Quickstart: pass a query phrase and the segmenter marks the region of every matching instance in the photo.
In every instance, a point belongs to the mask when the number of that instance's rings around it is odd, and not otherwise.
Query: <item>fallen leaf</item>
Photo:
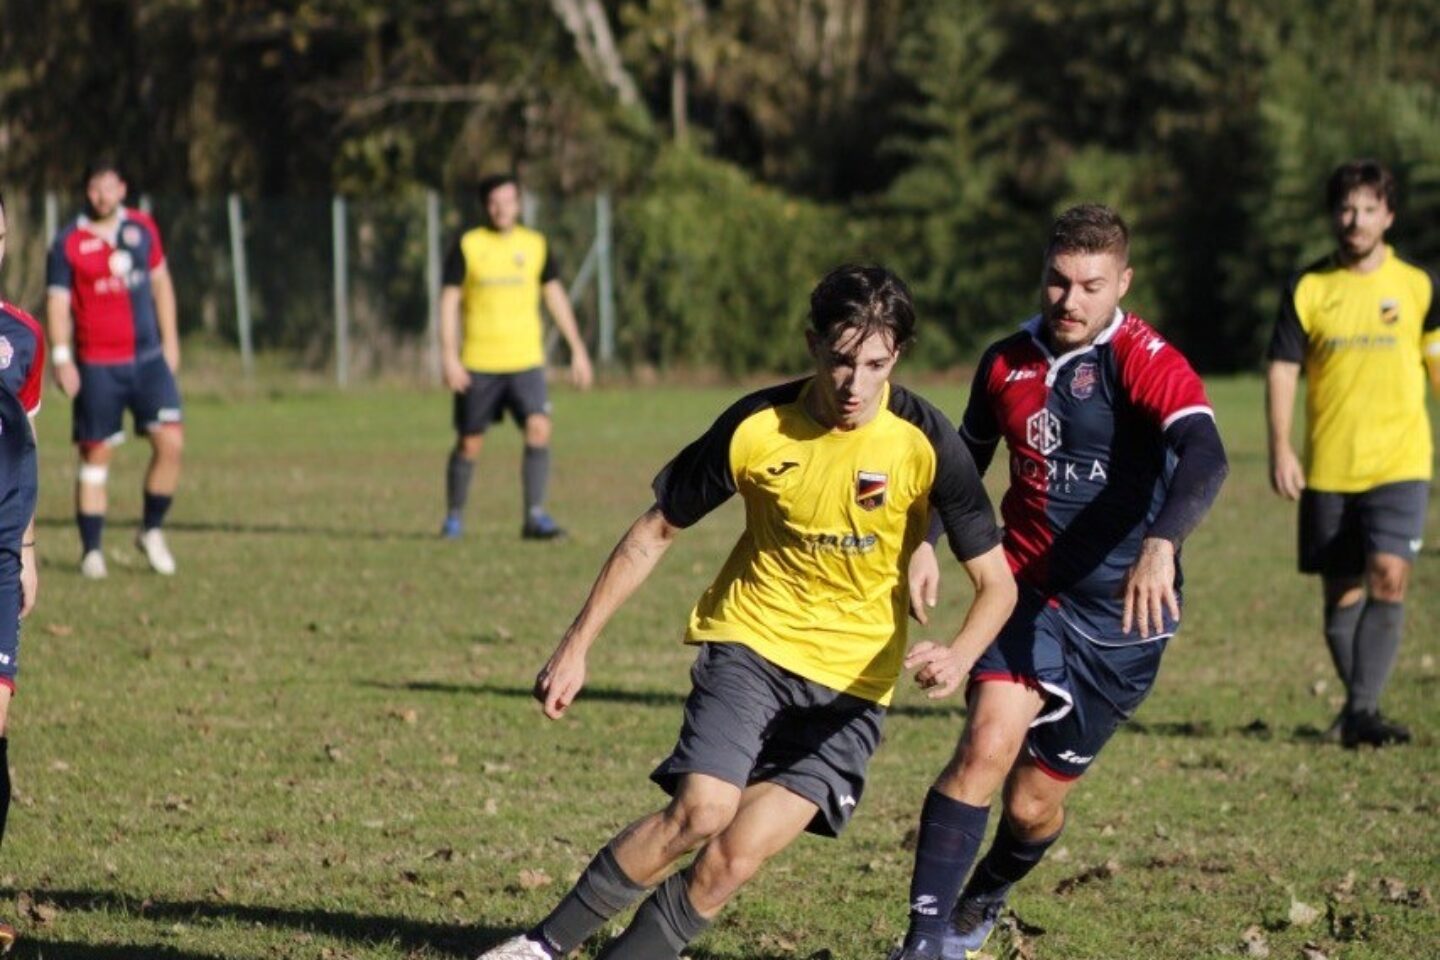
[[[223,884],[217,884],[212,889],[211,893],[213,898],[222,902],[229,901],[232,897],[232,892],[230,888]]]
[[[1312,906],[1292,898],[1288,915],[1289,923],[1295,926],[1302,927],[1309,926],[1319,919],[1321,914],[1319,910]]]
[[[1328,688],[1328,681],[1323,679],[1317,679],[1310,685],[1310,692],[1312,696],[1318,697],[1323,695]]]
[[[445,847],[437,849],[424,858],[428,860],[439,860],[445,862],[453,861],[455,854],[453,848]]]
[[[62,638],[67,637],[72,635],[74,631],[73,627],[69,625],[60,623],[46,624],[45,631],[52,636]]]
[[[1120,863],[1114,859],[1110,859],[1099,865],[1094,866],[1075,875],[1060,881],[1055,888],[1056,895],[1066,895],[1078,887],[1099,880],[1105,880],[1114,877],[1120,870]]]
[[[522,889],[531,890],[550,885],[554,880],[542,869],[531,869],[527,868],[521,870],[519,876],[519,883]]]
[[[1264,958],[1270,956],[1270,949],[1263,932],[1260,926],[1252,924],[1241,933],[1241,946],[1246,956],[1254,958]]]
[[[1312,942],[1306,942],[1301,949],[1302,956],[1307,960],[1329,960],[1328,955],[1316,944]]]
[[[63,760],[56,759],[50,763],[50,769],[57,772],[67,772],[71,769],[69,764]]]
[[[342,750],[329,742],[324,745],[324,752],[327,758],[333,762],[339,762],[343,759],[344,755]]]
[[[484,806],[484,814],[492,816],[498,814],[499,808],[498,800],[494,797],[490,797],[486,799]]]

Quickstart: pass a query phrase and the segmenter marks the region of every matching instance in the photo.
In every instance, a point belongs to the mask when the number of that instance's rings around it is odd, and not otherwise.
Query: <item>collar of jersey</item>
[[[78,225],[97,238],[104,240],[112,246],[117,244],[120,229],[128,219],[128,208],[122,204],[117,210],[117,217],[115,230],[112,236],[105,236],[93,230],[94,222],[86,213],[80,213],[78,220]]]
[[[1048,364],[1045,380],[1046,387],[1052,387],[1059,373],[1070,360],[1094,350],[1095,347],[1108,343],[1116,335],[1124,320],[1125,312],[1117,306],[1111,323],[1091,342],[1081,347],[1058,356],[1053,355],[1041,336],[1042,314],[1035,314],[1022,325]]]
[[[815,382],[815,376],[812,376],[806,383],[795,401],[802,415],[823,432],[824,436],[834,435],[848,437],[853,437],[869,428],[880,419],[881,415],[889,409],[892,386],[888,379],[884,385],[882,397],[875,416],[868,422],[859,426],[853,430],[842,431],[835,427],[822,424],[809,412],[806,400]]]

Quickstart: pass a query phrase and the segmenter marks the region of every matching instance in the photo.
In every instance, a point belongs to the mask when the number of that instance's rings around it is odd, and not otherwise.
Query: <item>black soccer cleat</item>
[[[1341,742],[1345,748],[1354,749],[1363,744],[1377,747],[1409,743],[1412,738],[1411,731],[1403,725],[1387,719],[1377,711],[1354,712],[1347,714],[1341,732]]]
[[[538,510],[528,518],[522,528],[522,538],[528,540],[539,540],[543,541],[563,539],[566,535],[565,531],[548,514]]]

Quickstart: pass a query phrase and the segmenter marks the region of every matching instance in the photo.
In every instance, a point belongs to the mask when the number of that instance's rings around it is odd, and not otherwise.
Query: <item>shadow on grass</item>
[[[518,932],[516,928],[429,922],[390,916],[369,916],[315,909],[303,909],[210,901],[177,901],[138,899],[109,891],[31,889],[30,893],[36,903],[51,903],[65,912],[100,912],[156,922],[180,922],[219,921],[273,928],[279,927],[361,943],[379,944],[395,943],[407,950],[430,949],[446,956],[467,957]],[[164,960],[210,960],[209,955],[145,946],[93,946],[22,939],[16,945],[17,956],[93,960],[114,960],[155,957]],[[28,944],[41,952],[18,952]],[[15,891],[4,891],[2,896],[13,897]]]
[[[111,944],[99,945],[68,941],[22,936],[8,957],[18,960],[222,960],[218,955],[197,952],[150,944]]]
[[[531,688],[480,683],[458,683],[438,681],[359,681],[360,686],[381,690],[473,696],[493,696],[516,699],[532,699]],[[576,702],[593,702],[623,704],[650,707],[681,707],[685,701],[685,694],[661,691],[631,690],[622,688],[586,686]],[[965,711],[958,701],[948,705],[892,705],[887,712],[889,716],[931,718],[963,718]]]
[[[226,521],[222,522],[182,521],[171,520],[166,523],[166,530],[187,532],[310,537],[320,537],[344,540],[388,541],[409,540],[439,542],[440,538],[433,532],[414,530],[369,530],[352,527],[327,527],[304,524],[259,523]],[[74,517],[36,517],[36,527],[66,529],[75,527]],[[124,518],[116,525],[122,528],[134,525],[133,518]]]

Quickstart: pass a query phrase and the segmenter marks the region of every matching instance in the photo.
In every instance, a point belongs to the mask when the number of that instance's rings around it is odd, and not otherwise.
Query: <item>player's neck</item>
[[[1360,274],[1369,274],[1381,268],[1385,263],[1387,256],[1387,250],[1384,241],[1376,244],[1374,248],[1362,256],[1351,258],[1342,247],[1337,253],[1337,258],[1342,265],[1352,272]]]
[[[102,218],[95,216],[92,211],[88,216],[88,225],[95,233],[109,234],[114,233],[118,227],[124,207],[117,207],[107,216]]]
[[[852,419],[848,419],[843,416],[832,395],[826,392],[817,379],[812,381],[804,396],[803,407],[812,420],[824,429],[837,432],[849,432],[865,426],[876,419],[886,392],[883,388],[868,406]]]

